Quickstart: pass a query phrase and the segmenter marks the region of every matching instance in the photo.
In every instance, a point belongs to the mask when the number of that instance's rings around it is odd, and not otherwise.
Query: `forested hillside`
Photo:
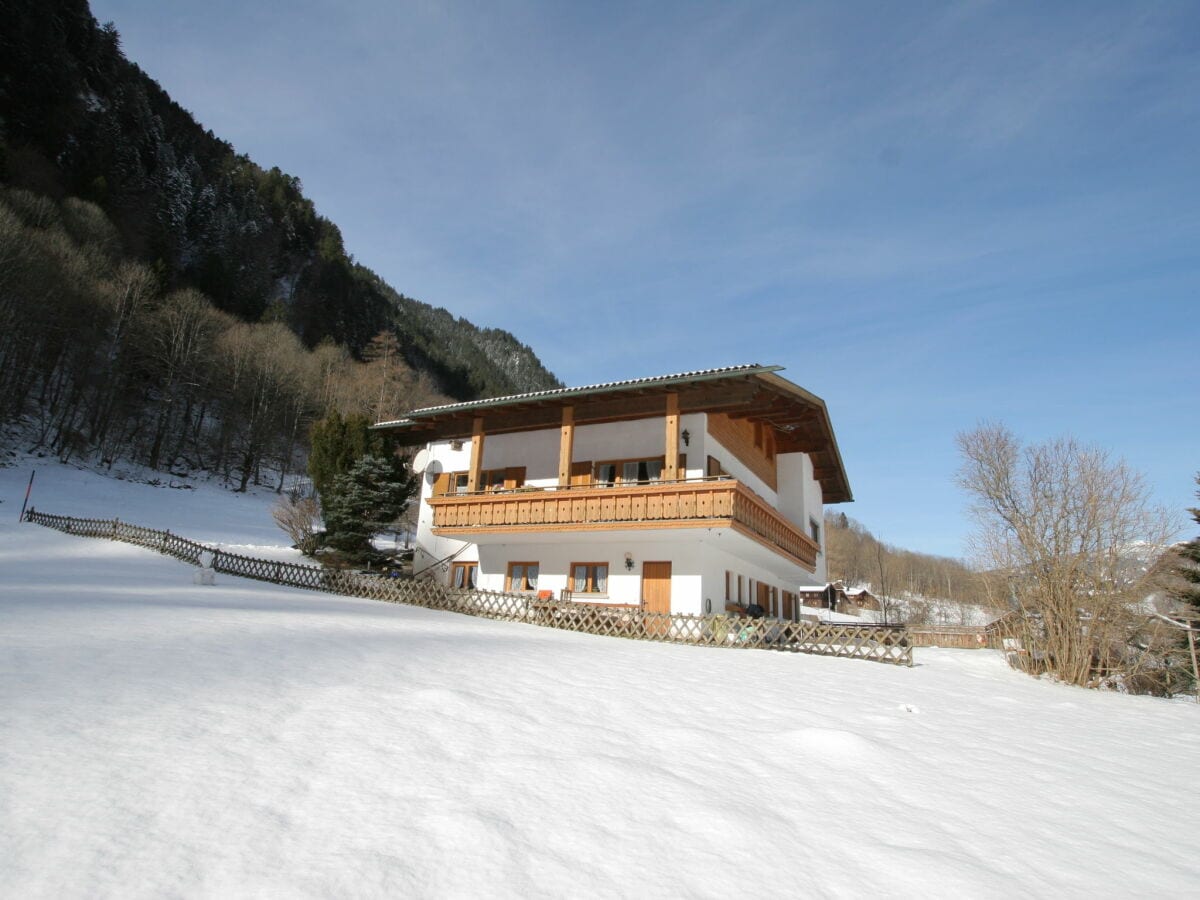
[[[474,326],[397,293],[348,255],[337,226],[318,214],[295,177],[256,164],[202,126],[121,52],[118,32],[112,25],[98,26],[84,0],[8,3],[0,55],[1,162],[6,183],[58,199],[73,195],[99,204],[115,225],[124,254],[153,266],[165,289],[194,286],[223,310],[251,322],[267,317],[283,321],[311,348],[327,337],[359,354],[380,330],[397,323],[406,357],[437,375],[446,394],[462,397],[548,387],[555,382],[529,350],[503,331],[482,342]]]
[[[332,410],[388,417],[417,404],[446,398],[469,399],[559,386],[529,348],[504,331],[482,328],[398,292],[346,252],[338,226],[319,215],[294,176],[261,167],[204,128],[121,51],[117,29],[97,24],[84,0],[5,2],[0,45],[0,422],[34,421],[36,441],[64,455],[94,453],[102,459],[131,458],[155,467],[214,467],[242,484],[267,468],[288,467],[305,442],[310,421]]]
[[[946,618],[947,610],[956,611],[972,606],[992,607],[1004,605],[1003,586],[989,582],[985,574],[974,571],[959,560],[916,552],[887,544],[877,538],[861,523],[843,513],[828,513],[825,517],[828,578],[832,581],[842,581],[849,587],[866,587],[879,598],[891,620],[922,622]]]

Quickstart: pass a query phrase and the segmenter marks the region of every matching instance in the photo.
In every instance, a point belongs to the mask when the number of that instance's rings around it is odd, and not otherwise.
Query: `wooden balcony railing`
[[[810,571],[815,571],[818,545],[745,485],[733,479],[691,480],[622,486],[575,486],[567,488],[521,488],[509,491],[443,495],[430,498],[436,534],[467,539],[473,534],[597,530],[624,528],[730,527],[795,560]]]

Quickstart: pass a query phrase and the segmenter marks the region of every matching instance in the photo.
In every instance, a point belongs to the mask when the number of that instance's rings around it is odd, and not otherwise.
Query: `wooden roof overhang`
[[[752,365],[578,388],[571,388],[417,409],[399,421],[379,423],[373,428],[389,432],[402,445],[416,445],[438,440],[471,438],[477,419],[482,419],[482,431],[489,435],[560,428],[564,407],[572,407],[572,421],[577,426],[664,416],[668,394],[677,394],[679,413],[719,413],[756,422],[773,428],[777,453],[804,452],[812,457],[815,478],[821,483],[825,503],[850,502],[853,498],[826,407],[820,398],[776,374],[782,367]]]

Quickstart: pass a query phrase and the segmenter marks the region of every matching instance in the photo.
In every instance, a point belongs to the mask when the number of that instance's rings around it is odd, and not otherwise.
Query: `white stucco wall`
[[[546,429],[537,431],[485,436],[482,468],[489,469],[522,466],[526,467],[526,483],[539,486],[551,486],[557,483],[559,444],[559,429]],[[469,451],[467,461],[463,468],[469,467]]]
[[[665,420],[661,417],[631,421],[578,426],[575,430],[572,460],[597,462],[606,460],[662,457],[665,449]],[[560,431],[556,428],[527,432],[486,436],[484,444],[483,469],[517,466],[526,467],[526,483],[535,486],[551,486],[557,483]],[[688,430],[692,446],[686,446],[680,441],[680,452],[687,455],[687,477],[700,477],[704,472],[704,454],[695,447],[697,442],[694,436],[703,434],[704,416],[697,414],[681,417],[681,431]],[[469,466],[469,442],[466,461],[459,469]]]
[[[561,533],[552,542],[529,536],[493,536],[479,547],[480,588],[503,591],[510,562],[536,562],[539,567],[538,591],[549,590],[557,597],[568,584],[572,564],[605,563],[609,566],[609,587],[605,596],[577,595],[576,599],[636,605],[641,602],[641,575],[646,561],[666,561],[672,563],[672,612],[700,614],[725,610],[725,571],[731,572],[736,601],[736,576],[742,575],[746,602],[753,602],[749,581],[762,582],[783,590],[795,590],[801,584],[816,584],[814,577],[730,529],[672,529]],[[625,569],[625,553],[630,553],[635,564],[632,572]]]
[[[811,537],[811,522],[815,521],[820,528],[820,538],[821,552],[818,559],[818,575],[824,581],[825,563],[825,535],[824,530],[822,488],[813,476],[812,458],[802,452],[777,455],[779,494],[778,510]]]
[[[457,554],[453,560],[462,562],[477,561],[477,547],[464,541],[435,536],[432,532],[433,511],[426,501],[431,496],[436,475],[441,472],[468,470],[470,463],[471,445],[469,440],[462,442],[461,450],[453,450],[450,441],[438,441],[427,445],[431,461],[421,479],[420,504],[418,512],[416,540],[413,563],[413,571],[415,575],[427,574],[445,582],[445,572],[429,570],[438,561]]]
[[[636,605],[641,602],[643,562],[666,561],[672,564],[672,612],[702,612],[701,583],[704,550],[698,545],[677,539],[647,540],[644,532],[605,532],[601,538],[592,537],[584,541],[505,544],[486,544],[480,547],[481,588],[503,591],[509,562],[537,562],[540,570],[538,590],[551,590],[556,598],[569,585],[571,566],[578,563],[606,563],[608,567],[608,589],[605,595],[575,595],[578,600]],[[633,556],[634,568],[627,571],[624,558],[627,552]]]

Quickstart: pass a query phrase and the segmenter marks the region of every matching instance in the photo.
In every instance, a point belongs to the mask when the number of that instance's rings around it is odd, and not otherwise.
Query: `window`
[[[510,592],[532,592],[537,590],[538,582],[539,566],[538,562],[513,562],[509,563],[506,581],[506,590]]]
[[[525,485],[525,467],[509,467],[481,471],[477,490],[489,492],[515,489]],[[439,475],[432,492],[433,496],[448,494],[464,494],[468,492],[469,473],[464,471],[444,473]]]
[[[821,541],[821,525],[815,519],[810,517],[810,534],[813,540],[818,546],[820,549]]]
[[[732,600],[731,593],[731,572],[728,570],[725,571],[725,602],[728,603]]]
[[[604,461],[595,465],[595,483],[601,486],[613,486],[617,484],[647,484],[661,479],[664,466],[664,461],[662,457],[657,458]]]
[[[457,589],[473,589],[477,586],[478,563],[474,562],[464,563],[452,563],[450,574],[450,587]]]
[[[571,590],[575,593],[607,594],[608,563],[572,563],[571,570]]]

